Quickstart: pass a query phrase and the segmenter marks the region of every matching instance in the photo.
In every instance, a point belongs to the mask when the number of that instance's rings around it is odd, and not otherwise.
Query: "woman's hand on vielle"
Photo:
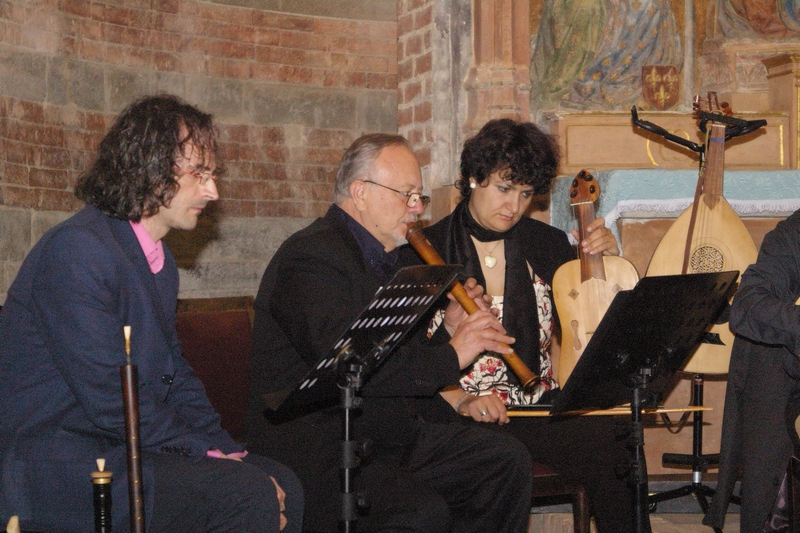
[[[586,237],[580,244],[583,252],[593,255],[600,253],[604,255],[619,255],[620,251],[616,239],[611,231],[606,227],[604,218],[600,217],[589,224],[586,229],[587,233]],[[576,240],[580,238],[577,230],[572,230],[572,233]]]

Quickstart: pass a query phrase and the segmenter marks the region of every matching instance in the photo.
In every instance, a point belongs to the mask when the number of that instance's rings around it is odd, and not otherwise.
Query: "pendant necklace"
[[[497,258],[493,256],[493,253],[497,248],[504,240],[501,240],[496,243],[494,247],[490,251],[481,241],[475,241],[480,243],[481,247],[488,253],[484,256],[483,261],[487,268],[491,269],[495,267],[497,263]]]

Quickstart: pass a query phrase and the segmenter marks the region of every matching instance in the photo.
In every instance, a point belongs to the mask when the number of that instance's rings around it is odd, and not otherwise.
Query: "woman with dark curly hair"
[[[515,339],[514,349],[526,365],[542,378],[534,388],[525,391],[498,354],[485,352],[462,374],[460,388],[441,392],[441,396],[450,405],[445,416],[466,415],[478,422],[494,423],[526,443],[535,462],[546,464],[563,475],[578,480],[586,487],[599,533],[627,531],[634,527],[632,495],[625,480],[616,477],[615,468],[628,457],[623,443],[616,441],[611,417],[516,418],[510,423],[506,407],[523,405],[548,404],[558,389],[550,358],[551,342],[558,330],[558,320],[552,301],[552,278],[558,267],[577,257],[564,232],[527,216],[533,196],[548,194],[557,171],[559,152],[555,141],[532,124],[501,119],[488,122],[476,136],[465,142],[461,160],[461,179],[455,183],[463,198],[452,214],[425,230],[425,234],[447,263],[464,265],[461,276],[467,286],[481,285],[486,290],[486,302],[496,309],[507,334]],[[588,236],[580,245],[586,253],[619,254],[615,239],[600,217],[588,226]],[[444,312],[438,312],[431,323],[429,336],[441,325],[451,329],[455,325],[444,322]]]

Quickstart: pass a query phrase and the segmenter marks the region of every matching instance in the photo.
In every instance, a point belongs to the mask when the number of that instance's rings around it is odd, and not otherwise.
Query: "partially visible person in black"
[[[319,361],[398,266],[397,247],[404,242],[408,228],[424,210],[428,198],[421,195],[422,181],[418,163],[406,140],[397,135],[373,134],[358,138],[345,153],[337,175],[333,204],[325,216],[291,237],[278,250],[264,274],[255,303],[254,350],[251,366],[250,403],[245,432],[250,449],[268,451],[295,470],[306,488],[305,526],[312,531],[336,531],[340,513],[339,468],[341,460],[341,427],[339,407],[321,410],[279,425],[265,419],[265,395],[292,387]],[[432,398],[444,387],[457,385],[460,373],[483,350],[510,351],[498,343],[514,343],[491,313],[484,310],[464,319],[455,303],[444,315],[449,329],[442,327],[437,339],[412,341],[392,354],[362,389],[363,407],[355,422],[355,437],[373,440],[373,452],[356,474],[356,487],[364,491],[371,507],[358,520],[359,531],[381,531],[514,533],[527,531],[533,468],[527,448],[511,436],[457,423],[433,423],[424,421],[417,398]],[[481,291],[472,283],[471,296],[478,297]]]
[[[463,265],[462,279],[473,278],[483,286],[509,335],[515,338],[514,349],[523,361],[542,380],[531,390],[523,390],[498,353],[485,352],[462,373],[459,389],[443,391],[440,414],[445,420],[466,415],[479,422],[494,423],[526,444],[535,462],[546,464],[566,477],[580,481],[588,491],[591,510],[600,533],[614,533],[631,530],[634,524],[633,495],[626,479],[616,476],[617,465],[630,458],[625,443],[616,439],[612,417],[522,418],[509,419],[506,407],[550,402],[558,389],[550,356],[551,344],[558,330],[558,319],[552,300],[552,280],[557,267],[577,257],[564,232],[526,216],[533,196],[548,193],[556,174],[559,157],[556,142],[530,123],[516,123],[508,118],[488,122],[476,136],[466,141],[461,156],[461,178],[456,184],[463,198],[452,214],[423,231],[446,263]],[[587,239],[580,244],[585,252],[619,254],[617,243],[601,217],[589,224]],[[445,319],[443,310],[431,322],[429,334],[434,336]],[[402,253],[408,262],[414,261],[413,251],[407,246]]]
[[[703,523],[710,526],[722,528],[737,478],[741,475],[740,533],[759,533],[773,530],[765,526],[778,499],[778,492],[797,438],[794,426],[800,400],[800,308],[796,303],[800,294],[800,210],[781,222],[765,236],[756,262],[743,273],[731,309],[729,325],[737,335],[733,345],[724,407],[717,491]]]

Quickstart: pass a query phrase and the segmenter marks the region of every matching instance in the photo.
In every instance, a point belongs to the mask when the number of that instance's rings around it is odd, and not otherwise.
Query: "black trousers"
[[[209,533],[213,532],[246,533],[270,533],[279,531],[279,508],[276,489],[270,477],[274,477],[286,494],[285,501],[287,524],[283,533],[301,533],[304,507],[303,491],[299,480],[290,469],[271,459],[250,453],[241,462],[225,459],[204,458],[197,462],[180,456],[161,454],[154,456],[155,478],[155,493],[153,513],[149,529],[149,533]]]
[[[511,436],[458,423],[448,424],[425,423],[420,429],[415,442],[404,461],[398,463],[378,460],[364,466],[359,483],[373,503],[360,528],[366,531],[443,533],[450,532],[511,533],[527,531],[530,512],[530,497],[532,485],[532,464],[525,446]]]
[[[363,493],[369,505],[357,518],[357,531],[382,532],[457,533],[514,533],[526,531],[529,518],[532,476],[530,456],[525,446],[511,436],[461,423],[432,423],[409,419],[402,411],[386,418],[394,427],[394,421],[405,429],[407,438],[400,438],[391,429],[383,427],[363,432],[360,437],[374,440],[373,451],[355,471],[355,489]],[[305,532],[336,532],[342,511],[340,477],[341,455],[339,409],[280,425],[265,425],[259,440],[250,432],[248,448],[269,453],[292,468],[302,480],[306,498]]]
[[[507,431],[526,444],[534,461],[547,465],[567,478],[578,481],[583,485],[588,494],[591,512],[594,517],[598,533],[619,533],[633,530],[634,522],[633,490],[627,476],[618,475],[620,463],[630,463],[631,455],[625,441],[617,438],[615,416],[578,416],[574,417],[513,418],[509,424],[499,427],[503,432]]]
[[[753,392],[752,396],[746,393],[740,396],[740,420],[741,488],[740,529],[741,533],[756,533],[761,532],[773,506],[790,458],[794,450],[786,419],[787,408],[793,396],[800,394],[800,382],[783,370],[783,363],[779,358],[766,356],[759,353],[755,362],[751,364],[751,371],[746,377],[745,391]]]

